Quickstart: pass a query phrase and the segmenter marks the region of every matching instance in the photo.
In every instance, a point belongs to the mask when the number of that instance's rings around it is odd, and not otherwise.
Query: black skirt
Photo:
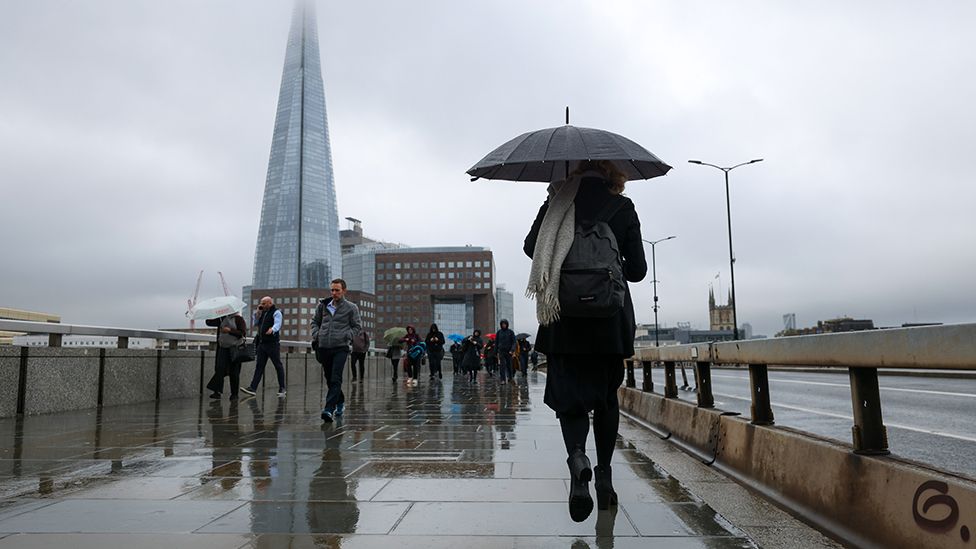
[[[594,411],[604,411],[612,407],[612,403],[616,403],[617,391],[624,379],[624,366],[623,357],[619,355],[551,355],[547,356],[547,373],[544,402],[559,415],[579,415]]]

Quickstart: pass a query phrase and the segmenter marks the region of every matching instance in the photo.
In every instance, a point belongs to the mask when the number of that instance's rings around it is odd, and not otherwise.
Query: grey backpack
[[[576,220],[574,241],[561,267],[559,289],[560,315],[564,317],[593,318],[610,318],[624,307],[626,283],[623,277],[621,256],[616,238],[608,222],[625,201],[615,196],[593,220]]]

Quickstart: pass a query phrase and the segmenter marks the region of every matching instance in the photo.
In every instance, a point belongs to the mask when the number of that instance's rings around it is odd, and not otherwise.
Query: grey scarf
[[[572,245],[575,234],[575,208],[574,201],[581,179],[580,175],[572,175],[567,181],[553,182],[548,188],[549,204],[538,233],[526,292],[526,296],[536,300],[536,309],[537,319],[540,325],[546,326],[559,320],[560,307],[558,298],[559,290],[560,269]]]

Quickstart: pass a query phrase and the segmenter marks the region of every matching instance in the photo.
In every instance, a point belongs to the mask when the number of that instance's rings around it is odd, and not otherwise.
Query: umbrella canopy
[[[395,327],[389,329],[384,332],[383,339],[389,346],[397,342],[404,337],[407,333],[406,328],[400,327]]]
[[[487,338],[493,341],[496,339],[496,334],[494,333],[489,333],[487,336]]]
[[[518,339],[527,339],[532,336],[530,335],[532,334],[524,333],[520,333],[516,335],[517,340]]]
[[[218,318],[226,315],[238,313],[243,310],[245,304],[242,300],[235,296],[220,296],[201,301],[195,304],[185,315],[192,320],[201,320]]]
[[[466,172],[474,178],[499,179],[504,180],[550,182],[565,179],[568,162],[589,160],[609,160],[630,180],[648,179],[666,174],[672,168],[652,153],[628,138],[603,130],[567,125],[538,130],[523,134],[498,147]]]
[[[464,336],[461,335],[456,333],[451,334],[446,337],[456,343],[460,342],[464,340]]]

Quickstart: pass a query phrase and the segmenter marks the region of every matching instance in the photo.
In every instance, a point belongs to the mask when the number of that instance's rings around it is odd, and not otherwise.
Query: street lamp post
[[[724,172],[725,178],[725,185],[727,204],[728,234],[729,238],[730,271],[733,324],[733,334],[734,340],[739,340],[739,335],[737,317],[737,305],[735,292],[734,271],[734,264],[735,260],[733,252],[730,205],[729,182],[729,172],[738,167],[763,161],[763,158],[758,158],[729,167],[722,167],[697,160],[691,160],[687,161],[694,164],[712,167]]]
[[[656,271],[656,244],[676,238],[677,237],[673,235],[668,237],[654,241],[643,239],[642,240],[652,246],[652,280],[654,297],[653,295],[653,307],[655,322],[655,327],[654,331],[655,335],[655,347],[659,347],[658,314],[659,307],[658,303]]]

